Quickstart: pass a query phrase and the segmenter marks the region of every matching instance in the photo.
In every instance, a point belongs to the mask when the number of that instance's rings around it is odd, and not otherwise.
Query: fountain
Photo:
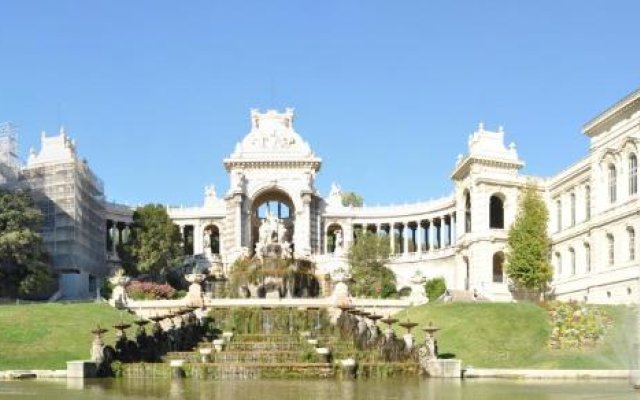
[[[422,328],[425,333],[425,344],[419,349],[418,354],[420,364],[424,372],[430,377],[460,378],[462,375],[462,365],[461,360],[455,359],[438,359],[438,346],[435,337],[436,332],[441,328],[435,327],[431,321],[427,326]]]
[[[132,326],[126,323],[122,321],[112,326],[117,330],[117,337],[115,345],[116,357],[119,361],[127,362],[136,360],[138,357],[138,352],[137,345],[133,342],[128,340],[125,330]]]
[[[414,339],[413,335],[411,334],[411,330],[418,325],[418,324],[407,319],[407,320],[399,323],[400,326],[406,329],[407,333],[403,336],[407,350],[411,351],[413,349]]]

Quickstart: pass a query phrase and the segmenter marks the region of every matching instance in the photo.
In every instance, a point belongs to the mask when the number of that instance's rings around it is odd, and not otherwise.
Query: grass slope
[[[437,333],[440,353],[453,353],[467,365],[479,367],[591,369],[629,368],[635,319],[626,307],[608,307],[614,319],[614,325],[600,345],[590,351],[554,351],[547,349],[547,341],[551,329],[546,310],[529,303],[513,304],[483,303],[477,304],[455,303],[451,304],[434,304],[411,308],[398,314],[401,319],[409,318],[423,326],[430,321],[443,329]],[[90,332],[97,323],[110,330],[105,336],[106,343],[114,343],[114,329],[110,327],[121,318],[126,321],[132,321],[132,316],[114,309],[105,304],[88,303],[84,304],[47,304],[8,306],[0,306],[0,369],[64,369],[68,360],[88,359],[92,336]],[[423,342],[424,332],[415,328],[418,342]]]
[[[601,369],[629,368],[632,350],[634,319],[630,310],[624,307],[607,307],[614,320],[613,326],[604,339],[596,348],[584,351],[566,351],[548,350],[547,344],[551,329],[546,310],[531,303],[506,304],[500,303],[454,303],[426,305],[412,308],[395,315],[403,320],[408,318],[420,324],[415,333],[420,344],[424,339],[424,333],[418,329],[431,322],[442,329],[437,334],[438,344],[440,353],[450,353],[463,360],[465,364],[477,367],[496,368]],[[398,332],[405,331],[399,327]]]
[[[65,369],[67,360],[88,359],[93,336],[90,332],[98,324],[110,330],[105,336],[106,343],[113,343],[115,336],[114,330],[111,326],[122,318],[125,321],[132,321],[132,316],[114,309],[108,305],[95,303],[69,304],[53,303],[49,304],[15,305],[0,306],[0,370],[13,369]]]

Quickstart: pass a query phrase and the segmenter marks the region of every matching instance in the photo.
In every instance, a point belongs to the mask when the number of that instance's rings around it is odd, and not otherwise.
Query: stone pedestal
[[[342,372],[342,376],[347,379],[355,379],[357,375],[357,365],[356,360],[352,358],[339,360],[339,364],[341,368]]]
[[[97,366],[95,362],[87,360],[78,360],[74,361],[67,361],[67,378],[93,378],[97,377]]]
[[[206,279],[206,275],[202,274],[188,274],[184,277],[190,284],[187,295],[185,300],[188,305],[194,305],[192,306],[202,307],[204,303],[203,294],[201,283]]]
[[[180,379],[185,377],[185,372],[183,368],[184,362],[186,361],[182,360],[173,360],[170,362],[171,372],[172,378],[176,379]]]
[[[351,275],[347,272],[341,269],[337,269],[332,275],[332,279],[335,284],[333,292],[331,297],[333,305],[336,307],[345,306],[351,305],[351,296],[350,296],[348,284],[351,280]]]
[[[425,304],[429,301],[427,296],[425,287],[426,279],[419,270],[417,271],[411,279],[410,283],[411,292],[408,299],[412,305],[420,305]]]
[[[112,292],[111,298],[109,300],[109,304],[114,307],[120,309],[125,308],[128,301],[128,298],[126,293],[125,286],[129,283],[130,279],[129,277],[125,276],[123,271],[119,270],[113,277],[109,278],[110,283],[114,286]]]
[[[223,351],[225,344],[226,344],[224,339],[214,339],[212,343],[215,350],[218,353]]]
[[[211,362],[211,358],[212,348],[201,348],[200,347],[199,352],[201,356],[201,362],[204,363],[209,363]]]
[[[413,349],[414,345],[414,338],[412,334],[408,333],[402,336],[405,343],[407,349],[409,350]]]
[[[460,379],[462,376],[462,364],[461,360],[455,359],[433,359],[427,361],[425,367],[425,371],[427,376],[435,378],[456,378]]]

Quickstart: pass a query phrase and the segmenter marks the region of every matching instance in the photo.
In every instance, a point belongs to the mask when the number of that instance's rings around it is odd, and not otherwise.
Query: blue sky
[[[227,189],[228,179],[221,162],[249,129],[249,108],[296,108],[296,128],[324,161],[317,184],[324,196],[333,180],[363,195],[367,204],[413,202],[447,194],[453,189],[448,178],[458,153],[466,152],[467,137],[482,120],[488,129],[505,126],[507,142],[514,141],[527,165],[524,173],[549,176],[587,154],[588,141],[580,132],[582,124],[640,85],[639,27],[640,2],[634,1],[365,1],[286,1],[224,2],[4,0],[0,2],[0,121],[12,121],[19,126],[21,154],[37,146],[42,129],[54,134],[62,123],[78,143],[78,150],[105,182],[108,198],[133,204],[144,202],[199,204],[205,184],[215,183],[220,193]]]

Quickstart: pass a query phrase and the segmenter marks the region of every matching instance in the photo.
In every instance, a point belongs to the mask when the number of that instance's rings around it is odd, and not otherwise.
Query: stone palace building
[[[514,144],[505,145],[503,130],[491,131],[481,125],[469,137],[467,155],[459,156],[451,172],[452,193],[437,200],[405,205],[349,207],[342,206],[340,186],[334,185],[325,197],[314,186],[322,161],[295,130],[293,110],[250,112],[250,131],[223,162],[230,178],[227,192],[218,195],[213,186],[206,188],[202,206],[167,208],[171,219],[181,228],[186,254],[201,254],[227,272],[236,258],[256,253],[264,224],[277,228],[270,240],[280,242],[293,257],[312,260],[321,283],[337,269],[347,267],[346,253],[363,230],[391,237],[392,256],[389,265],[396,275],[399,288],[410,285],[413,275],[445,278],[448,288],[499,301],[512,299],[504,267],[507,232],[516,215],[520,191],[528,181],[539,187],[550,212],[549,232],[552,238],[553,290],[557,299],[586,301],[592,303],[627,303],[639,300],[640,265],[638,261],[636,232],[640,227],[638,192],[638,142],[640,138],[640,93],[638,89],[587,123],[582,130],[591,142],[589,152],[582,160],[549,178],[520,175],[523,164]],[[17,169],[15,139],[4,134],[0,149],[0,185],[15,180],[32,188],[44,216],[43,238],[60,278],[62,298],[88,297],[118,264],[116,246],[128,239],[132,210],[126,206],[105,202],[102,183],[78,155],[73,142],[63,130],[56,136],[42,136],[42,149],[31,152],[26,166]]]
[[[639,226],[637,145],[640,138],[640,91],[636,91],[587,123],[582,131],[591,141],[589,154],[577,163],[549,178],[525,176],[519,173],[524,164],[513,143],[505,145],[503,130],[489,131],[481,125],[469,138],[467,155],[459,156],[451,173],[453,193],[437,200],[400,206],[346,207],[341,204],[341,188],[335,184],[326,198],[318,192],[315,183],[322,161],[295,129],[293,110],[251,112],[251,129],[223,163],[229,175],[229,190],[218,196],[213,186],[206,188],[203,206],[168,208],[169,215],[182,230],[187,253],[204,254],[227,269],[239,256],[255,254],[260,228],[266,218],[277,218],[284,230],[276,239],[287,243],[295,257],[315,261],[317,275],[324,276],[346,265],[346,251],[364,230],[391,237],[392,258],[388,266],[396,273],[399,288],[410,285],[411,278],[418,272],[426,277],[445,277],[449,289],[470,291],[489,300],[502,301],[511,299],[504,263],[507,232],[516,215],[519,195],[527,181],[536,185],[546,201],[550,214],[549,232],[552,238],[553,290],[558,299],[586,301],[593,303],[626,303],[638,301],[640,266],[637,257],[636,230]]]

